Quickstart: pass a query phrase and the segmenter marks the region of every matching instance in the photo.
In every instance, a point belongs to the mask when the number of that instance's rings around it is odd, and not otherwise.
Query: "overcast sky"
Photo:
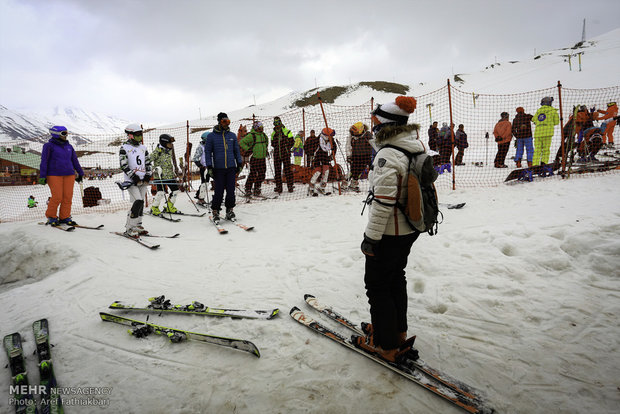
[[[620,0],[564,1],[442,0],[427,1],[357,0],[344,1],[246,0],[0,0],[0,104],[12,109],[74,106],[142,123],[175,122],[242,108],[255,103],[265,103],[292,91],[304,91],[315,87],[381,80],[412,84],[446,78],[455,73],[478,72],[494,61],[523,60],[543,51],[571,46],[581,40],[583,18],[588,39],[620,27]]]

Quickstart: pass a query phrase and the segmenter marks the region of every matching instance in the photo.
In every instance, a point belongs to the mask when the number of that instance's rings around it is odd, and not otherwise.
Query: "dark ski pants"
[[[225,207],[228,209],[234,208],[235,204],[236,168],[219,169],[213,169],[214,192],[211,209],[220,211],[223,198],[224,198],[224,190],[226,190],[226,197],[224,201]]]
[[[500,167],[505,164],[505,159],[510,148],[510,140],[509,142],[503,143],[499,143],[497,144],[498,148],[498,152],[497,153],[494,161],[495,167]]]
[[[282,171],[286,179],[287,185],[289,190],[293,188],[293,174],[291,168],[290,155],[284,157],[280,157],[276,154],[274,154],[274,176],[276,184],[276,192],[282,192]]]
[[[374,344],[384,349],[393,349],[399,346],[398,337],[399,333],[406,332],[408,327],[407,320],[407,296],[405,270],[412,245],[420,234],[416,232],[408,235],[398,236],[384,235],[375,250],[376,254],[373,258],[366,255],[364,282],[370,306],[371,321],[374,331]]]
[[[252,157],[250,160],[250,172],[245,185],[245,191],[248,195],[252,190],[252,186],[254,186],[254,191],[260,194],[262,184],[265,178],[266,170],[266,159],[264,158],[259,159]]]

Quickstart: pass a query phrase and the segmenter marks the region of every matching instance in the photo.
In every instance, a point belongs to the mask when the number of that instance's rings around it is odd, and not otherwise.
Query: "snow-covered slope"
[[[70,234],[28,222],[0,224],[0,324],[3,334],[22,332],[31,381],[38,381],[30,323],[45,316],[50,321],[55,369],[61,387],[77,387],[64,398],[74,400],[66,412],[93,413],[456,413],[464,412],[413,383],[299,325],[287,313],[294,305],[325,322],[303,302],[304,293],[311,293],[357,322],[369,320],[363,280],[364,258],[359,249],[366,218],[360,215],[364,195],[239,205],[236,210],[240,221],[256,226],[252,233],[225,223],[230,233],[219,236],[207,218],[185,217],[178,224],[145,215],[144,224],[154,234],[182,233],[178,239],[148,239],[162,244],[159,251],[152,251],[108,232],[122,229],[127,211],[74,217],[83,225],[106,224],[103,231],[77,229]],[[500,413],[618,413],[618,351],[620,300],[620,217],[618,213],[620,173],[609,176],[541,181],[519,185],[440,192],[442,202],[468,202],[462,210],[444,210],[444,221],[435,237],[424,235],[414,244],[407,269],[410,333],[418,336],[416,343],[425,361],[481,390]],[[237,320],[177,315],[149,315],[150,322],[199,332],[251,340],[261,349],[261,359],[238,351],[195,342],[173,344],[159,336],[138,339],[128,335],[126,327],[100,321],[98,312],[121,313],[107,308],[116,299],[143,305],[149,297],[162,294],[182,305],[197,300],[210,306],[258,309],[281,308],[281,314],[273,320]],[[8,412],[9,372],[0,374],[0,412]],[[104,395],[83,395],[85,387],[102,387]],[[194,209],[183,195],[176,202],[184,212]],[[147,314],[135,313],[129,317],[146,320]]]

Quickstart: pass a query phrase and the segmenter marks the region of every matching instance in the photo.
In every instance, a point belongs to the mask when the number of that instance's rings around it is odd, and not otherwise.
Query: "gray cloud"
[[[477,72],[494,61],[519,60],[534,57],[534,52],[570,46],[580,40],[582,19],[586,18],[589,38],[616,28],[620,1],[594,0],[585,8],[583,2],[571,0],[562,2],[525,0],[520,2],[488,1],[299,1],[287,0],[246,1],[80,0],[1,0],[0,28],[3,62],[0,77],[1,104],[10,107],[42,107],[56,105],[72,105],[142,121],[174,121],[196,118],[201,107],[203,115],[215,113],[222,108],[233,110],[253,103],[253,99],[274,99],[274,94],[326,85],[373,80],[386,80],[412,84],[443,79],[453,73]]]

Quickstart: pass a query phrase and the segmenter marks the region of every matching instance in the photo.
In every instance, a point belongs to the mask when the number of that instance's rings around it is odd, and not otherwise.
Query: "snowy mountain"
[[[39,112],[23,112],[10,109],[0,105],[0,141],[4,142],[14,140],[24,140],[36,142],[45,142],[49,137],[48,128],[54,125],[65,125],[73,135],[72,140],[79,145],[92,141],[88,136],[113,133],[117,133],[127,125],[129,121],[73,107],[57,107]]]

